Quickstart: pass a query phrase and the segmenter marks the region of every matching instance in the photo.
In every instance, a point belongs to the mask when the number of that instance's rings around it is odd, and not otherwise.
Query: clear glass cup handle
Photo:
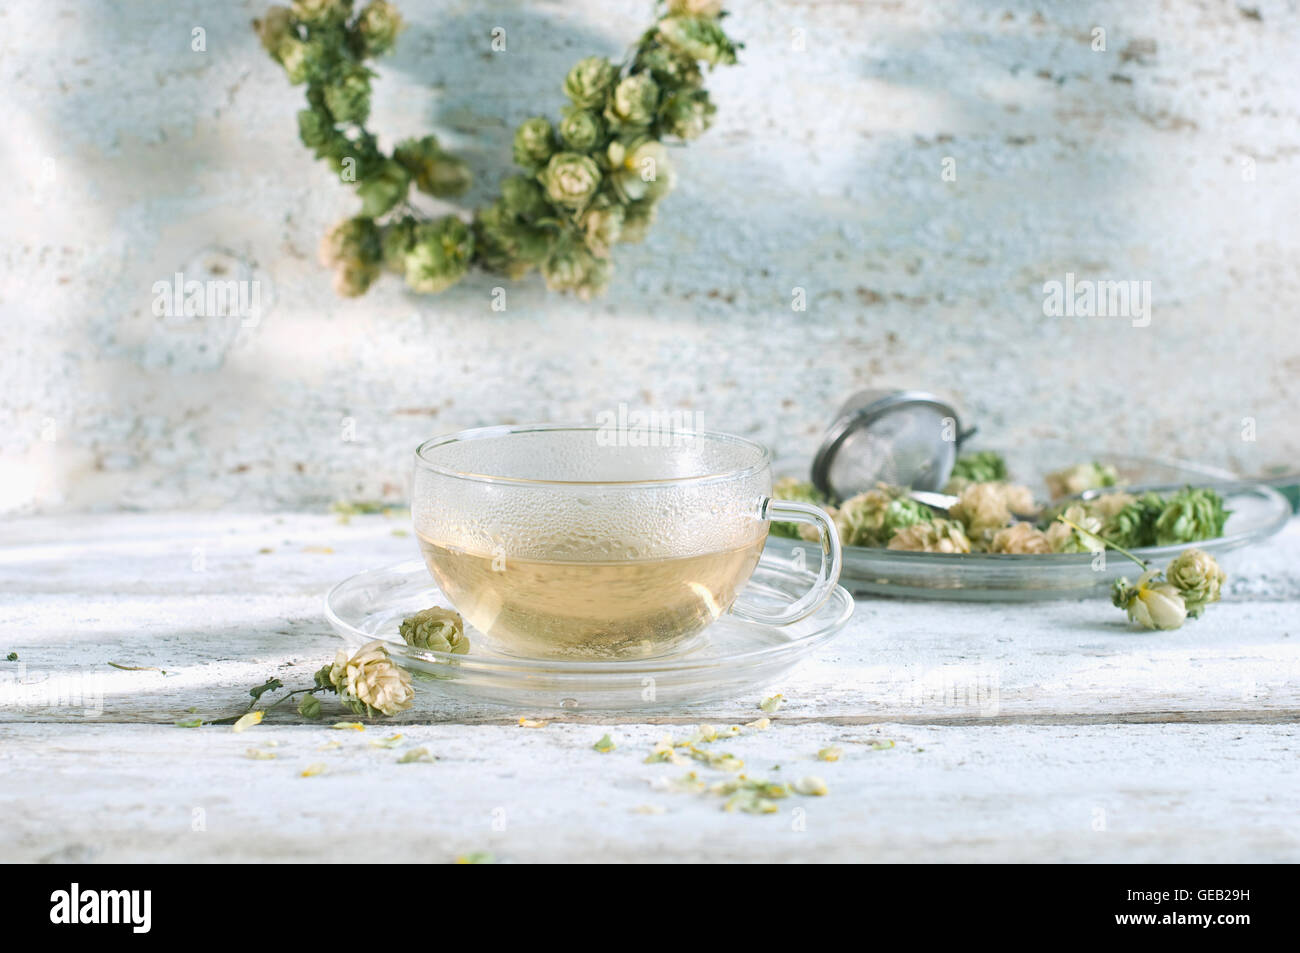
[[[841,545],[836,528],[826,511],[815,505],[798,502],[764,498],[760,519],[811,524],[817,528],[822,555],[820,571],[811,589],[792,604],[781,609],[775,609],[746,605],[738,598],[731,608],[731,613],[744,620],[778,626],[792,623],[804,618],[820,608],[838,582],[841,570],[842,558]]]

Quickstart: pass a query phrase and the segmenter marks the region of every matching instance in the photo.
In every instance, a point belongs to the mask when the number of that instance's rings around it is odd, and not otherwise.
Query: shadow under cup
[[[528,658],[643,659],[676,651],[730,608],[758,562],[767,534],[772,480],[767,449],[748,440],[719,433],[632,431],[595,427],[541,425],[483,428],[428,441],[416,450],[412,513],[421,551],[432,576],[457,611],[499,651]]]

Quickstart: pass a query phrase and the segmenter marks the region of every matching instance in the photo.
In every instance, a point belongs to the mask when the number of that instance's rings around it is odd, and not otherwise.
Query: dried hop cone
[[[404,23],[396,8],[385,0],[372,0],[362,11],[355,25],[363,41],[366,55],[375,56],[381,55],[391,50]]]
[[[461,279],[468,269],[473,250],[473,237],[469,228],[455,216],[446,216],[432,222],[421,223],[414,228],[413,242],[404,259],[404,276],[409,287],[418,292],[436,293],[446,289]]]
[[[709,128],[717,108],[704,90],[684,90],[675,93],[666,99],[661,109],[661,117],[668,133],[684,140],[696,138]]]
[[[1188,614],[1184,598],[1175,586],[1162,579],[1157,571],[1148,571],[1140,577],[1136,586],[1131,586],[1125,579],[1117,580],[1112,586],[1112,601],[1119,607],[1125,609],[1130,619],[1147,629],[1166,630],[1180,628]]]
[[[387,650],[380,641],[373,641],[363,646],[357,653],[349,658],[344,650],[339,651],[330,670],[329,680],[343,702],[359,715],[373,716],[377,714],[392,715],[411,707],[414,694],[408,673],[391,660]]]
[[[335,121],[341,123],[364,123],[369,115],[371,94],[370,80],[371,74],[365,67],[356,66],[335,82],[324,89],[324,104]]]
[[[1093,553],[1103,551],[1106,545],[1101,542],[1093,535],[1101,532],[1102,526],[1101,520],[1088,514],[1084,507],[1076,504],[1068,507],[1062,515],[1089,532],[1083,533],[1060,521],[1054,521],[1048,528],[1045,534],[1052,551],[1056,553]]]
[[[351,0],[293,0],[293,13],[295,17],[302,21],[312,24],[324,24],[332,22],[341,22],[347,18],[351,11]]]
[[[506,213],[526,221],[530,221],[545,215],[549,209],[543,190],[533,177],[522,175],[507,176],[502,182],[502,199]]]
[[[599,167],[590,157],[572,152],[559,152],[551,157],[541,178],[548,198],[554,203],[572,208],[582,208],[593,198],[600,185],[602,177]]]
[[[467,163],[442,149],[435,136],[428,135],[418,139],[412,138],[399,143],[394,152],[394,158],[413,176],[418,188],[427,194],[437,197],[446,197],[459,195],[466,191],[472,182],[472,176]]]
[[[548,288],[557,291],[573,291],[581,300],[589,300],[603,291],[608,282],[609,274],[609,265],[607,260],[595,257],[584,245],[571,244],[564,247],[557,247],[545,260],[541,269]]]
[[[935,519],[928,522],[923,522],[901,528],[894,533],[888,544],[888,549],[897,550],[948,553],[969,553],[971,549],[970,542],[960,524],[955,521],[944,519]]]
[[[566,148],[572,151],[586,153],[595,150],[601,143],[604,133],[601,121],[594,112],[576,107],[566,107],[559,129],[560,136]]]
[[[1069,467],[1047,474],[1044,480],[1053,499],[1076,494],[1101,487],[1116,485],[1117,473],[1114,467],[1096,462],[1090,462]]]
[[[1191,542],[1213,538],[1222,534],[1229,511],[1224,509],[1222,498],[1214,490],[1207,488],[1195,489],[1189,487],[1174,493],[1154,523],[1155,541],[1157,545],[1165,545]]]
[[[606,97],[618,74],[618,68],[604,57],[588,57],[579,61],[568,73],[564,82],[564,92],[575,105],[582,109],[598,109],[604,105]]]
[[[455,611],[440,607],[430,607],[404,619],[400,626],[400,634],[405,643],[413,647],[463,655],[469,651],[469,640],[464,634],[463,618]]]
[[[516,131],[513,142],[513,158],[518,165],[530,170],[535,170],[543,166],[555,151],[556,146],[554,129],[550,121],[544,117],[533,117],[521,124]]]
[[[334,267],[353,259],[374,262],[380,257],[380,243],[379,232],[372,218],[360,216],[341,221],[331,228],[322,238],[318,252],[320,262],[327,267]]]
[[[669,0],[668,6],[669,12],[675,15],[704,16],[716,18],[722,13],[723,5],[722,0]]]
[[[613,205],[605,208],[592,208],[585,213],[582,220],[586,243],[593,254],[600,258],[606,258],[610,255],[612,247],[620,238],[624,213],[623,206]]]
[[[886,541],[882,538],[885,516],[892,498],[886,491],[876,488],[856,495],[846,500],[840,505],[835,520],[838,533],[843,544],[857,546],[876,546]]]
[[[357,194],[362,200],[362,208],[363,214],[374,217],[384,214],[405,198],[409,190],[410,172],[400,163],[388,158],[366,169],[357,186]]]
[[[650,72],[642,72],[624,78],[616,86],[606,109],[606,116],[619,125],[640,127],[649,125],[656,113],[658,104],[659,88]]]
[[[736,47],[712,16],[672,16],[661,20],[658,25],[659,35],[666,43],[688,58],[714,65],[728,65],[736,63]]]
[[[1215,559],[1204,551],[1193,548],[1184,551],[1170,563],[1166,571],[1166,578],[1181,594],[1185,602],[1188,615],[1196,619],[1203,613],[1206,605],[1219,601],[1222,584],[1226,581],[1226,575]]]
[[[1020,522],[999,530],[993,534],[989,549],[992,553],[1015,554],[1046,554],[1052,551],[1045,533],[1028,522]]]

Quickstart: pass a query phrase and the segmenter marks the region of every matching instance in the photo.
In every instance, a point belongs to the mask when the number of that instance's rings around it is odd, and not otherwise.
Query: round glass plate
[[[1053,554],[1035,555],[919,553],[846,545],[840,582],[852,592],[969,601],[1025,601],[1088,597],[1109,591],[1112,581],[1124,575],[1134,580],[1141,570],[1118,552],[1107,551],[1103,567],[1095,566],[1093,554]],[[1011,481],[1028,485],[1038,500],[1049,499],[1043,475],[1073,463],[1094,460],[1116,466],[1120,484],[1206,484],[1239,479],[1231,472],[1170,459],[1165,460],[1108,453],[1080,452],[1059,444],[1045,443],[1033,447],[1003,452]],[[1225,505],[1230,511],[1223,536],[1193,544],[1216,557],[1272,536],[1284,527],[1293,512],[1286,498],[1268,485],[1238,486],[1224,493]],[[789,559],[801,546],[807,556],[814,556],[816,548],[796,540],[770,536],[764,553]],[[1134,552],[1161,568],[1187,545],[1140,548]],[[778,467],[778,473],[799,476],[798,468]]]
[[[540,710],[635,710],[681,706],[731,696],[772,683],[840,631],[853,613],[854,601],[847,591],[837,586],[819,610],[799,622],[779,627],[746,622],[726,613],[678,653],[658,658],[632,661],[583,661],[522,659],[495,652],[475,629],[469,628],[470,653],[457,655],[408,647],[397,633],[401,619],[431,605],[450,605],[419,560],[353,575],[330,590],[325,599],[325,616],[338,635],[354,650],[374,638],[384,641],[393,657],[416,676],[424,689],[462,695],[468,700],[493,702],[533,712]],[[744,591],[747,600],[770,608],[790,604],[811,587],[814,576],[774,556],[764,555]]]

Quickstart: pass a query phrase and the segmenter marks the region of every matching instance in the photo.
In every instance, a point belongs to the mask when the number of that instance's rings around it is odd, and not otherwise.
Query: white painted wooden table
[[[664,716],[571,714],[530,729],[516,720],[537,713],[449,703],[424,690],[412,712],[357,733],[305,723],[287,704],[244,734],[225,727],[179,728],[177,721],[232,713],[247,703],[246,689],[273,676],[303,686],[339,645],[319,615],[322,591],[353,572],[410,557],[415,547],[399,521],[371,515],[341,526],[332,516],[168,513],[30,518],[0,528],[0,659],[0,711],[0,859],[29,861],[356,861],[372,859],[447,861],[471,852],[490,852],[498,861],[585,860],[1297,861],[1300,853],[1300,521],[1268,544],[1235,557],[1226,601],[1180,631],[1155,634],[1129,628],[1106,600],[1032,605],[981,605],[862,599],[847,631],[784,682],[733,700]],[[725,742],[753,775],[789,780],[821,775],[830,794],[782,801],[776,815],[725,813],[721,796],[664,790],[688,768],[642,761],[657,738],[700,722],[722,725],[757,719],[760,695],[780,690],[788,700],[769,728]],[[398,764],[400,754],[426,746],[436,762]],[[845,751],[838,763],[817,762],[817,750],[833,743]],[[604,755],[591,746],[606,731],[618,747]],[[346,716],[327,698],[327,723]],[[372,745],[400,732],[394,749]],[[699,766],[706,781],[727,776]]]

